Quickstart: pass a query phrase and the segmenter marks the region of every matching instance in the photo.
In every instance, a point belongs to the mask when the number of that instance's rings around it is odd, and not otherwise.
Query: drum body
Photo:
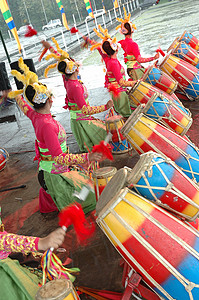
[[[179,42],[182,41],[186,43],[191,46],[191,47],[197,51],[199,50],[199,42],[197,38],[191,33],[189,33],[186,31],[184,31],[183,35],[179,38]]]
[[[101,210],[96,208],[98,217],[97,222],[100,227],[114,246],[131,267],[137,272],[142,275],[144,281],[160,295],[163,299],[176,300],[182,300],[199,299],[199,274],[198,270],[199,266],[199,233],[188,226],[169,213],[129,189],[125,188],[115,195],[110,196],[110,200],[104,192],[106,198],[101,198],[101,201],[105,200],[105,203]]]
[[[145,153],[151,150],[167,157],[173,160],[188,177],[192,179],[196,182],[199,182],[199,150],[186,136],[182,137],[164,126],[160,124],[148,117],[143,115],[141,107],[138,107],[136,110],[128,119],[121,130],[122,134],[127,137],[128,140],[134,148],[139,154]]]
[[[92,175],[93,176],[95,192],[96,196],[96,200],[98,201],[99,197],[101,194],[103,190],[107,184],[113,176],[117,171],[118,170],[114,167],[109,166],[111,167],[106,167],[100,168],[94,171]]]
[[[172,160],[154,152],[150,151],[141,155],[139,160],[134,167],[130,173],[129,171],[128,180],[129,188],[132,189],[145,198],[152,201],[166,209],[171,211],[177,215],[186,219],[189,221],[194,221],[197,217],[199,213],[199,187],[187,176],[179,168]]]
[[[146,82],[142,81],[137,81],[139,82],[135,84],[133,88],[130,89],[129,94],[128,93],[130,103],[135,104],[138,106],[141,104],[146,104],[151,98],[154,94],[158,92],[158,93],[162,94],[165,98],[179,102],[179,105],[182,106],[182,104],[175,94],[170,95],[156,87]]]
[[[106,129],[108,134],[110,132],[112,135],[111,140],[109,143],[112,147],[112,153],[116,154],[120,154],[125,153],[129,150],[129,144],[127,140],[121,133],[121,129],[124,123],[122,119],[122,116],[118,115],[113,115],[105,120],[106,124]]]
[[[7,151],[3,148],[0,148],[0,171],[1,171],[5,168],[6,164],[7,160],[8,162],[9,155]]]
[[[198,52],[187,44],[185,42],[181,41],[177,46],[171,53],[176,56],[193,65],[197,68],[199,69],[199,57]]]
[[[187,109],[181,104],[175,100],[173,99],[165,98],[162,94],[156,93],[155,93],[143,108],[143,113],[147,115],[149,117],[161,123],[167,127],[175,131],[179,134],[183,136],[188,130],[192,124],[192,120],[190,111]]]
[[[76,292],[74,287],[73,286],[71,281],[64,278],[60,278],[62,279],[58,279],[52,280],[47,283],[39,288],[36,295],[36,300],[80,300],[80,299]]]
[[[174,93],[176,89],[178,84],[177,81],[172,78],[157,67],[154,64],[146,70],[142,78],[142,80],[160,89],[169,94],[173,94]]]
[[[199,94],[199,71],[196,67],[181,59],[171,54],[167,56],[166,57],[160,66],[160,69],[168,74],[173,78],[178,81],[179,87],[189,96],[191,100],[196,99],[198,98]]]

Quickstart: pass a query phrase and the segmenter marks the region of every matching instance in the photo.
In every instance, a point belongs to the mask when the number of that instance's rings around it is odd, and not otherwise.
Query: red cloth
[[[124,40],[120,40],[119,43],[120,43],[122,48],[124,51],[124,57],[126,57],[128,55],[134,55],[136,59],[140,55],[140,51],[137,43],[132,40],[132,38],[127,38],[127,36]]]
[[[55,204],[52,198],[49,194],[47,194],[45,190],[41,187],[39,191],[39,208],[41,213],[47,213],[55,211],[58,211],[58,209]]]
[[[27,112],[27,116],[32,122],[35,132],[36,136],[40,143],[39,142],[39,147],[44,148],[42,149],[48,148],[50,153],[46,153],[46,155],[51,154],[49,155],[56,156],[57,156],[62,153],[61,147],[58,139],[58,135],[61,129],[64,133],[64,129],[60,123],[53,119],[52,115],[50,114],[42,114],[38,113],[33,109],[29,106],[28,105],[29,109]]]
[[[87,99],[88,95],[88,93],[86,87],[77,80],[73,80],[69,79],[67,80],[65,79],[65,75],[62,76],[64,83],[64,84],[67,94],[67,96],[65,100],[66,105],[69,103],[67,102],[76,103],[77,105],[80,109],[85,105],[87,105],[85,99]]]

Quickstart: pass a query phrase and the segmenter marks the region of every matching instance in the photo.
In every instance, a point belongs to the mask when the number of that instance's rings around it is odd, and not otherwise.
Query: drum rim
[[[123,117],[120,115],[114,115],[109,117],[104,121],[108,123],[109,123],[117,122],[121,121]],[[113,121],[111,122],[110,119],[113,119]]]
[[[121,129],[121,133],[125,136],[127,136],[130,128],[130,124],[131,126],[134,125],[139,119],[141,117],[145,115],[142,113],[143,109],[142,105],[139,105],[130,116],[124,124]],[[138,117],[139,114],[139,118]]]
[[[175,44],[173,43],[177,43],[175,42],[179,41],[179,37],[177,37],[172,43],[167,50],[167,54],[168,53],[171,51],[172,53],[172,50],[176,49],[176,47],[174,48],[170,48]],[[179,43],[180,42],[178,42],[178,43]],[[178,46],[178,45],[177,44],[177,46]]]
[[[131,174],[129,171],[129,177],[128,175],[127,180],[128,184],[135,184],[138,182],[143,175],[144,172],[148,171],[150,164],[151,160],[155,158],[162,158],[165,162],[166,160],[166,158],[162,155],[151,150],[147,152],[140,155],[140,158],[133,168]],[[169,157],[168,160],[170,161]],[[142,164],[142,169],[141,167]],[[133,180],[133,183],[132,182]]]
[[[35,299],[38,300],[40,299],[37,297],[40,297],[40,293],[44,288],[45,287],[49,286],[50,287],[56,282],[57,284],[57,281],[62,281],[66,283],[66,290],[63,291],[63,293],[55,296],[53,296],[50,298],[46,298],[46,300],[50,299],[51,300],[55,299],[56,300],[56,298],[61,296],[67,297],[73,290],[73,286],[71,281],[65,278],[60,278],[58,279],[59,278],[52,280],[46,283],[37,290],[39,291],[37,291]],[[45,300],[45,298],[41,298],[43,299]]]
[[[102,210],[103,212],[106,206],[107,207],[112,200],[113,198],[117,197],[121,190],[126,186],[128,173],[128,169],[126,168],[122,168],[117,171],[107,184],[101,194],[98,200],[96,207],[96,215],[97,215],[101,214]],[[119,178],[119,182],[118,180]]]
[[[159,71],[159,69],[156,65],[156,61],[153,65],[149,66],[149,67],[144,74],[142,78],[142,81],[145,81],[146,77],[147,77],[149,72],[154,68],[158,69]],[[161,73],[161,70],[160,71]]]
[[[189,33],[185,30],[181,36],[180,38],[179,36],[179,41],[181,41],[185,35],[187,33]]]
[[[108,167],[104,167],[94,170],[92,174],[92,177],[96,179],[103,179],[106,174],[107,176],[105,177],[108,177],[113,175],[117,172],[117,168],[113,166],[106,166]],[[101,169],[101,174],[98,174],[98,171],[99,173]],[[109,171],[107,170],[110,169]]]

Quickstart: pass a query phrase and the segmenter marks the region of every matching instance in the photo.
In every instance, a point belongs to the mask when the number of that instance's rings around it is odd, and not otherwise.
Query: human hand
[[[102,161],[103,157],[102,153],[96,152],[92,153],[92,152],[88,154],[88,157],[89,161]]]
[[[48,41],[42,40],[41,42],[44,47],[48,49],[52,46],[51,45]]]
[[[157,52],[154,57],[154,60],[158,59],[160,54],[158,53],[160,52]]]
[[[108,110],[109,109],[114,106],[113,100],[111,99],[107,102],[106,106]]]
[[[38,246],[38,250],[42,250],[45,251],[50,248],[58,248],[64,241],[65,236],[66,232],[65,231],[63,228],[59,227],[59,228],[50,233],[49,235],[43,238],[39,238]]]

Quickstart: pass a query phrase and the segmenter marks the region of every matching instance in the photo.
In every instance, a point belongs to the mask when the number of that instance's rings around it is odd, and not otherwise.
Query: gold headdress
[[[131,21],[130,23],[131,14],[129,13],[128,17],[127,14],[125,7],[123,7],[124,11],[124,19],[121,18],[117,18],[117,22],[118,21],[122,23],[116,27],[116,30],[120,29],[119,28],[121,29],[121,33],[123,34],[128,33],[128,31],[124,26],[125,23],[128,23],[130,25],[132,32],[137,29],[135,25],[135,23],[134,25]]]
[[[118,44],[116,42],[116,37],[115,37],[112,39],[110,35],[108,33],[108,29],[104,29],[100,26],[102,25],[98,25],[98,27],[101,32],[101,33],[94,28],[95,29],[93,29],[97,36],[101,38],[102,40],[102,42],[101,43],[97,43],[91,46],[90,50],[92,51],[94,49],[102,46],[105,41],[109,41],[111,48],[115,51],[117,50]],[[104,53],[103,49],[102,50]]]
[[[52,39],[56,47],[57,51],[60,55],[55,54],[57,53],[52,53],[48,55],[47,55],[45,59],[48,60],[51,58],[53,58],[57,60],[57,63],[52,64],[50,65],[46,68],[44,74],[46,78],[49,71],[49,70],[54,68],[57,67],[58,71],[62,73],[66,72],[64,73],[71,74],[75,72],[75,70],[80,66],[75,61],[71,59],[68,53],[60,48],[58,43],[54,37]],[[65,64],[64,71],[59,70],[59,65],[61,62],[65,62]]]
[[[19,58],[18,63],[19,67],[23,73],[23,74],[16,70],[12,70],[11,73],[14,76],[20,81],[22,82],[24,86],[22,90],[12,91],[8,94],[10,98],[14,98],[18,95],[23,94],[26,99],[33,105],[35,103],[39,104],[44,103],[45,103],[47,99],[52,95],[45,85],[41,84],[38,80],[38,76],[33,72],[29,70],[29,68],[24,62],[22,58]],[[29,97],[29,93],[27,92],[31,89],[33,93],[32,94],[31,98]]]

